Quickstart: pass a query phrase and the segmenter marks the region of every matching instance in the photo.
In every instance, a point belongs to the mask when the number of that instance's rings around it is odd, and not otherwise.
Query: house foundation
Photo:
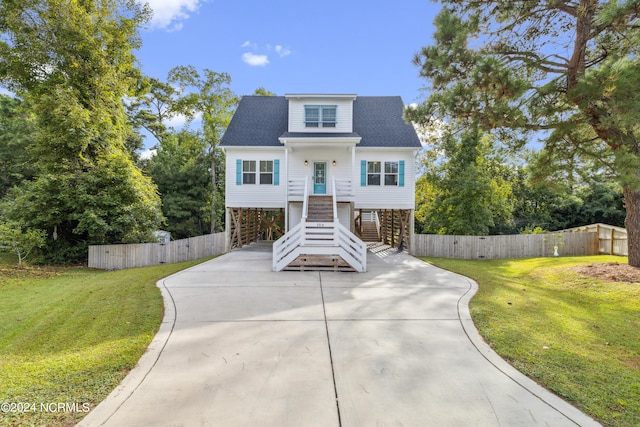
[[[354,221],[355,234],[365,241],[370,242],[381,242],[390,246],[401,249],[409,249],[414,230],[413,223],[413,210],[409,209],[376,209],[372,210],[362,209],[357,209]]]
[[[284,222],[284,209],[240,208],[227,208],[226,214],[227,216],[227,249],[241,248],[246,245],[250,244],[259,240],[267,240],[271,241],[279,239],[285,232]]]

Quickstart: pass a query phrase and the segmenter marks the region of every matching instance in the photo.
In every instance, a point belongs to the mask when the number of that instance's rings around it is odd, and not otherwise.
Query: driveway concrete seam
[[[326,320],[329,322],[387,322],[391,321],[424,322],[431,322],[452,321],[457,322],[461,319],[453,318],[361,318],[357,319],[351,318],[334,318]]]
[[[337,414],[338,422],[338,426],[341,427],[342,425],[338,394],[333,356],[327,318],[326,310],[323,287],[322,282],[322,277],[321,272],[318,272],[318,277],[322,302],[323,311],[325,327],[328,349],[330,361],[333,384],[334,392]]]

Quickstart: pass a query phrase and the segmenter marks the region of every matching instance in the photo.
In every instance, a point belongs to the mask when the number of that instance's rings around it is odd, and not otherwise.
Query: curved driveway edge
[[[171,335],[175,325],[176,313],[175,305],[170,293],[164,285],[165,281],[180,273],[180,272],[157,281],[156,286],[160,289],[163,300],[164,310],[164,316],[158,331],[152,340],[146,351],[136,365],[116,388],[82,420],[77,425],[77,427],[99,425],[104,425],[132,395],[138,388],[156,364]]]
[[[368,273],[300,272],[271,272],[271,246],[251,245],[160,280],[166,313],[159,331],[139,363],[109,397],[89,413],[79,426],[193,426],[250,426],[254,425],[307,426],[431,425],[446,426],[586,426],[600,424],[521,374],[494,353],[479,335],[469,315],[468,302],[478,288],[473,280],[435,267],[403,253],[377,246],[368,255]]]
[[[523,374],[499,356],[484,340],[476,328],[471,318],[469,310],[469,304],[471,299],[478,289],[477,283],[473,280],[465,276],[459,276],[463,279],[468,281],[470,285],[470,291],[459,300],[458,306],[458,310],[460,314],[461,324],[468,338],[479,353],[498,370],[552,408],[566,416],[568,420],[574,421],[575,425],[584,426],[599,426],[600,424],[567,402],[538,384]]]

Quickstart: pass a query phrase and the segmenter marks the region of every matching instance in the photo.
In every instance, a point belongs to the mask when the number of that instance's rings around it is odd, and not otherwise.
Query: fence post
[[[610,254],[613,255],[614,255],[614,251],[615,235],[615,228],[612,227],[611,230],[611,235],[610,250]]]

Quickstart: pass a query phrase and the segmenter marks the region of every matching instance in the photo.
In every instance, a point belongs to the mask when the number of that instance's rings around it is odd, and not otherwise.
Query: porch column
[[[357,181],[357,176],[359,175],[356,170],[355,145],[351,147],[352,159],[352,164],[351,169],[352,173],[351,182],[351,187],[354,197],[356,193],[355,189]]]
[[[284,229],[284,233],[289,232],[289,198],[288,194],[289,190],[289,163],[288,165],[289,157],[288,155],[289,149],[286,144],[286,140],[284,140],[285,152],[285,162],[284,160],[285,168],[285,208]]]

